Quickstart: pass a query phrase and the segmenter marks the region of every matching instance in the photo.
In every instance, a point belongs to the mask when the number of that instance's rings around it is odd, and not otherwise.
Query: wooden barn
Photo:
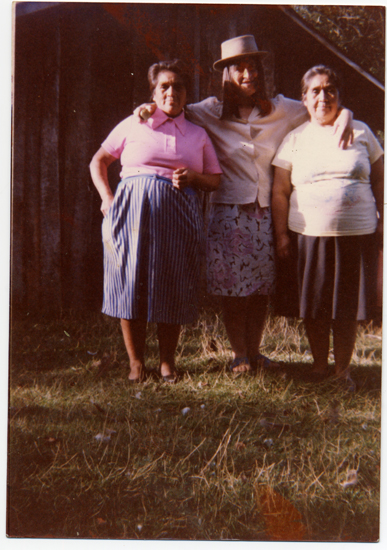
[[[282,93],[288,97],[299,98],[299,81],[308,68],[320,62],[336,66],[343,75],[348,93],[343,102],[354,112],[355,117],[368,123],[375,132],[384,128],[384,85],[349,60],[311,28],[289,7],[256,5],[101,3],[47,3],[21,2],[15,10],[12,215],[12,254],[11,293],[14,312],[43,311],[54,314],[64,308],[100,308],[102,297],[102,257],[100,200],[91,183],[88,166],[92,156],[111,129],[149,96],[146,76],[148,67],[158,59],[178,57],[190,64],[194,80],[191,100],[196,101],[220,93],[220,75],[212,70],[212,63],[220,57],[221,41],[242,34],[254,34],[260,48],[271,52],[264,65],[270,94]],[[112,179],[118,182],[118,170],[113,167]]]

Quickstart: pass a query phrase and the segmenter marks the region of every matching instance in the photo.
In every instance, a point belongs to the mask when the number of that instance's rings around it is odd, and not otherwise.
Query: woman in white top
[[[272,180],[272,169],[271,162],[280,143],[287,133],[307,120],[307,112],[302,103],[279,95],[272,99],[268,99],[265,92],[264,75],[260,59],[267,53],[259,51],[253,36],[245,35],[222,42],[222,58],[213,64],[215,69],[223,72],[223,102],[212,96],[199,103],[187,105],[185,111],[190,120],[206,130],[215,148],[222,171],[220,187],[212,195],[207,240],[207,275],[209,292],[222,297],[223,317],[233,353],[233,360],[229,369],[235,373],[250,371],[257,367],[276,365],[260,353],[259,349],[267,312],[269,297],[273,292],[275,279],[274,250],[270,203]],[[349,139],[351,114],[344,109],[342,119],[336,126],[343,128],[343,140]]]
[[[346,382],[350,390],[356,389],[349,373],[349,366],[355,342],[358,321],[372,318],[376,300],[376,265],[377,241],[382,242],[383,216],[383,151],[376,138],[365,123],[353,121],[353,142],[346,150],[338,149],[333,136],[333,127],[338,115],[341,97],[341,87],[338,76],[332,69],[322,65],[311,68],[304,76],[302,82],[302,98],[311,119],[293,131],[284,139],[273,161],[275,171],[272,200],[272,208],[278,258],[283,260],[282,270],[291,273],[285,262],[297,256],[298,286],[297,313],[304,321],[314,360],[314,373],[328,374],[329,334],[332,325],[334,342],[335,375]],[[282,289],[289,293],[291,286]]]

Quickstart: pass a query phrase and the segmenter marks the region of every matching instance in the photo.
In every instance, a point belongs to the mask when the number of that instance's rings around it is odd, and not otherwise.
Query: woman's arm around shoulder
[[[209,116],[214,117],[212,116],[220,117],[222,110],[222,104],[217,98],[212,96],[201,101],[196,103],[189,104],[185,106],[185,113],[188,120],[200,126],[205,126],[206,121]]]
[[[334,134],[337,134],[339,136],[338,147],[343,149],[347,149],[347,147],[353,143],[354,137],[353,114],[351,110],[344,108],[341,108],[334,124]]]
[[[290,240],[288,232],[288,222],[289,202],[291,191],[291,172],[281,167],[275,166],[273,187],[272,192],[272,211],[273,221],[276,239],[276,249],[279,258],[284,259],[288,258],[290,253]]]
[[[204,122],[209,114],[220,116],[221,108],[221,104],[216,97],[210,97],[200,102],[188,104],[184,108],[185,115],[188,120],[202,127]],[[133,114],[137,122],[146,122],[154,113],[156,109],[156,103],[143,103],[134,110]]]
[[[157,108],[156,103],[144,103],[139,106],[133,111],[133,115],[135,118],[136,122],[145,122],[153,115]]]
[[[281,93],[272,100],[274,105],[285,111],[287,119],[291,121],[293,129],[297,127],[309,120],[309,116],[307,110],[302,101],[285,98]],[[334,134],[339,135],[338,146],[343,149],[346,149],[349,145],[353,143],[353,113],[348,108],[342,107],[334,124]]]
[[[96,152],[91,161],[89,166],[92,180],[102,200],[101,211],[105,217],[114,199],[114,196],[111,190],[108,179],[108,167],[117,159],[102,147]]]
[[[273,110],[274,115],[277,109],[280,117],[284,116],[287,122],[288,128],[288,132],[296,128],[310,119],[306,108],[300,100],[291,99],[286,97],[281,94],[277,94],[271,101],[274,111]]]

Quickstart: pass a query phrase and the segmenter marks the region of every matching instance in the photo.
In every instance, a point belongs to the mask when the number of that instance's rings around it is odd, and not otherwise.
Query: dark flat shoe
[[[163,382],[169,384],[173,384],[177,382],[178,377],[176,373],[175,374],[165,375],[166,376],[161,375]]]
[[[175,368],[174,372],[168,375],[162,375],[161,370],[159,367],[158,373],[160,376],[163,382],[167,384],[173,384],[177,382],[179,378],[179,373]]]
[[[251,365],[254,370],[261,369],[277,369],[281,367],[282,366],[278,363],[269,359],[269,358],[265,356],[260,353],[258,353],[255,357],[251,358],[250,361]]]

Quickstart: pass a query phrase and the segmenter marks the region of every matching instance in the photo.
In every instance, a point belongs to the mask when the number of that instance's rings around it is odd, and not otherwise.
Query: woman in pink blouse
[[[104,247],[104,299],[102,312],[120,318],[125,345],[128,353],[130,366],[129,382],[143,381],[145,376],[145,343],[147,322],[157,323],[160,357],[160,374],[165,382],[173,383],[176,379],[174,356],[182,324],[194,322],[197,316],[198,286],[200,271],[200,258],[203,254],[203,223],[196,190],[213,191],[218,187],[221,171],[211,142],[204,130],[186,120],[183,111],[186,101],[189,78],[180,61],[159,62],[150,67],[148,77],[152,98],[158,108],[144,125],[134,116],[127,117],[112,131],[94,156],[90,165],[91,175],[102,201],[101,210],[104,216],[102,231]],[[108,166],[118,158],[122,161],[121,181],[114,196],[108,182]]]

